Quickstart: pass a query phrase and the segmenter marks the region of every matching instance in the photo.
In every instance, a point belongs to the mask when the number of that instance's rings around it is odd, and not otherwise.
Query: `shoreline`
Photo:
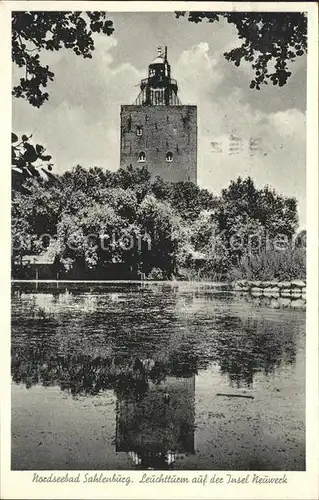
[[[169,281],[147,280],[143,281],[137,280],[11,280],[11,285],[33,285],[37,291],[39,286],[44,285],[53,286],[57,289],[61,286],[69,286],[73,287],[79,285],[119,285],[138,285],[139,288],[144,288],[150,286],[156,286],[183,287],[184,289],[193,288],[211,289],[210,291],[216,294],[223,293],[232,295],[240,295],[254,301],[256,305],[265,305],[274,309],[289,308],[306,309],[306,280],[276,281],[277,280],[268,281],[255,281],[243,280],[231,282],[197,281],[179,280]]]

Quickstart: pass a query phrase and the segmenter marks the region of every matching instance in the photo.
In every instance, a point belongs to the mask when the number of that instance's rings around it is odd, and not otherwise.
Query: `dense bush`
[[[306,279],[306,250],[303,248],[293,248],[288,250],[273,250],[263,251],[256,255],[246,256],[241,259],[238,266],[230,271],[230,276],[234,279],[246,279],[250,280],[254,279],[259,280],[270,280],[277,279],[281,280],[302,279]]]

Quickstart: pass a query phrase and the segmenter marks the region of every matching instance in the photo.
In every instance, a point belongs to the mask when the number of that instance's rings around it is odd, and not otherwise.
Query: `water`
[[[133,469],[275,470],[305,470],[305,311],[290,309],[275,309],[255,304],[224,290],[223,286],[185,283],[175,284],[37,284],[12,285],[12,470],[84,470]]]

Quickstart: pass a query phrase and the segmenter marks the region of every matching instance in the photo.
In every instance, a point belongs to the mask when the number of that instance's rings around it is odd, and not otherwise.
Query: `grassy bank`
[[[222,281],[235,281],[244,279],[251,280],[292,280],[297,279],[306,280],[306,250],[302,247],[289,250],[275,250],[263,251],[258,254],[246,256],[242,257],[236,265],[229,262],[228,268],[221,273],[215,266],[209,267],[209,263],[202,264],[202,267],[192,268],[182,268],[177,279],[182,279],[188,281],[196,281],[205,280],[221,282]]]

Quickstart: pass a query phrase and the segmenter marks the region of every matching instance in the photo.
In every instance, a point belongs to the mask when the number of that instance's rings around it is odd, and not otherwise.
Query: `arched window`
[[[168,162],[172,162],[173,160],[173,155],[171,151],[169,151],[168,153],[167,151],[166,157],[166,161]]]
[[[138,125],[136,129],[136,132],[137,136],[142,136],[143,134],[143,127]]]
[[[138,162],[145,162],[146,160],[146,156],[144,151],[141,151],[138,156]]]

